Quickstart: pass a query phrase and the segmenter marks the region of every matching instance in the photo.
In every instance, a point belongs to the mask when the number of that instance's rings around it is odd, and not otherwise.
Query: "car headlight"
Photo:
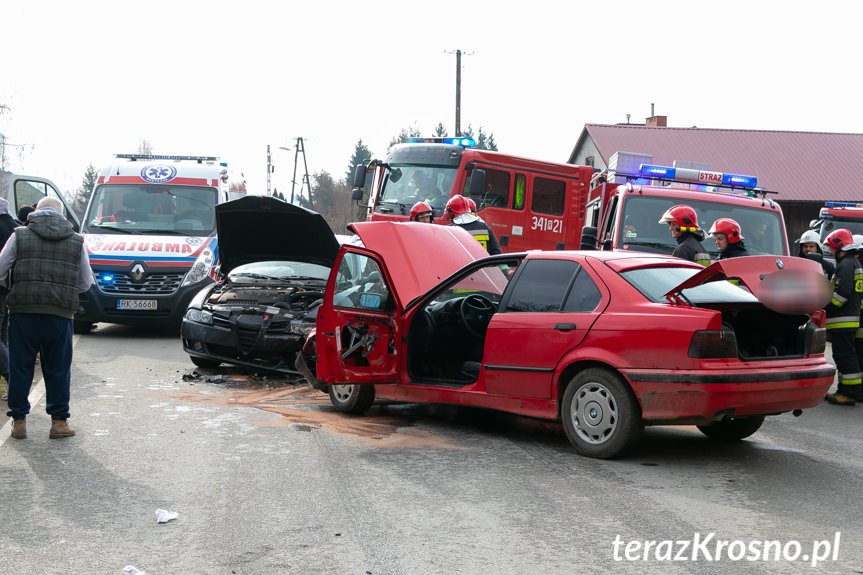
[[[213,324],[213,317],[211,312],[205,310],[197,309],[188,309],[186,313],[185,318],[189,321],[211,325]]]
[[[291,321],[290,328],[291,333],[300,335],[307,336],[315,326],[315,323],[307,321],[301,319]]]
[[[191,268],[184,278],[181,287],[199,282],[208,276],[214,264],[215,260],[214,252],[208,248],[203,250],[196,260]]]

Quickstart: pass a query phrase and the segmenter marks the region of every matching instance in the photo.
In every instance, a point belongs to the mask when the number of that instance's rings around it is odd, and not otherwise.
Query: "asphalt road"
[[[11,440],[8,420],[0,428],[0,571],[12,574],[120,574],[129,565],[149,574],[331,574],[834,573],[863,573],[860,495],[863,491],[863,406],[848,408],[821,404],[798,418],[787,415],[771,418],[751,440],[734,444],[712,443],[693,428],[650,428],[638,451],[619,461],[596,461],[573,453],[559,426],[492,412],[411,405],[377,405],[367,417],[334,414],[325,395],[288,379],[256,376],[237,369],[196,370],[182,351],[176,330],[146,330],[102,324],[92,335],[76,336],[71,423],[79,433],[71,439],[49,440],[42,385],[35,386],[27,440]],[[752,556],[764,542],[773,542],[797,560],[736,558],[742,549]],[[157,524],[156,509],[177,512],[177,519]],[[727,543],[717,559],[716,541]]]

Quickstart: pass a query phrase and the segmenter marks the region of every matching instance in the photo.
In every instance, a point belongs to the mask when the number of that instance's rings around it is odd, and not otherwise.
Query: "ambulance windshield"
[[[403,164],[392,164],[385,167],[382,180],[379,202],[377,212],[405,215],[409,214],[411,208],[417,201],[426,201],[434,210],[442,210],[445,206],[453,186],[458,166],[451,167]]]
[[[171,185],[119,184],[107,184],[96,187],[84,220],[84,233],[116,233],[209,236],[215,232],[215,206],[218,192],[213,188],[191,187]]]

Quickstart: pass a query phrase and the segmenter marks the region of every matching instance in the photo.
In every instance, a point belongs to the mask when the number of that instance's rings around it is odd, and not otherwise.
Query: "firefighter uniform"
[[[704,238],[703,231],[697,229],[697,232],[687,231],[677,238],[678,245],[672,254],[673,256],[695,262],[708,267],[711,263],[710,255],[700,243]],[[700,236],[695,234],[700,232]]]
[[[490,255],[496,255],[502,253],[500,245],[491,227],[484,221],[476,216],[465,215],[454,218],[454,225],[465,229],[479,241]]]
[[[856,335],[860,325],[861,295],[863,291],[863,269],[858,261],[850,251],[836,252],[838,261],[833,279],[834,295],[826,307],[826,326],[828,335],[832,345],[833,357],[838,373],[838,388],[836,393],[827,396],[828,402],[852,406],[855,400],[863,400],[863,388],[855,343]]]

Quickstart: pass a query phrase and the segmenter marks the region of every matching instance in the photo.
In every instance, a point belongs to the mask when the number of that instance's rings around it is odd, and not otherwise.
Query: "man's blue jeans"
[[[18,314],[14,313],[10,315],[9,330],[9,340],[10,374],[8,389],[8,416],[17,417],[26,416],[30,410],[30,404],[28,398],[34,375],[36,355],[40,354],[41,367],[46,387],[46,411],[54,418],[69,418],[69,408],[71,373],[73,324],[72,320],[57,316],[40,314]]]

